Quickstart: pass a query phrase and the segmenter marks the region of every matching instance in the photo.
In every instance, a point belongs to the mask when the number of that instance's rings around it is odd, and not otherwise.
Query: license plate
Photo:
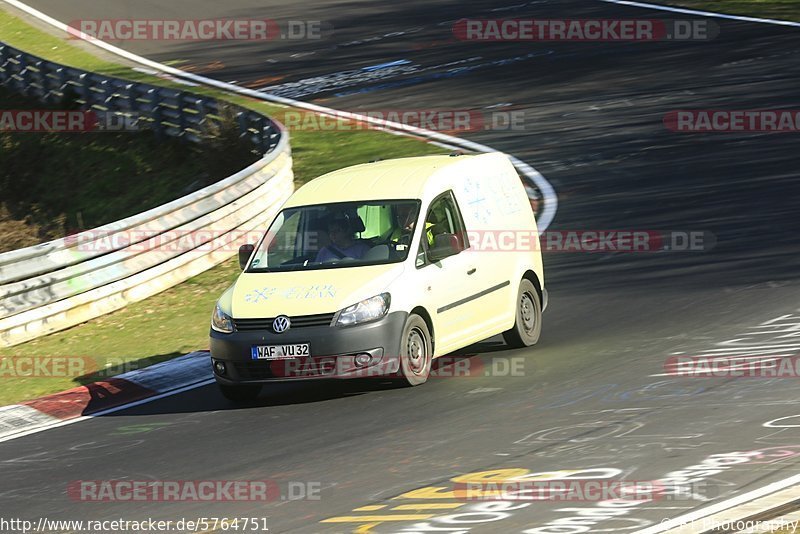
[[[251,346],[251,358],[254,360],[272,360],[291,359],[301,357],[306,357],[310,356],[310,344],[306,343],[299,344],[278,345],[258,346]]]

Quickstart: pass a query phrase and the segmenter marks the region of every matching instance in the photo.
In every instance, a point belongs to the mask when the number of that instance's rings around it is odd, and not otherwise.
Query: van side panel
[[[419,303],[429,311],[435,331],[434,357],[440,356],[511,329],[515,320],[519,284],[526,271],[533,271],[543,284],[542,263],[535,218],[523,185],[514,167],[503,153],[493,153],[475,156],[459,156],[457,165],[449,165],[431,175],[422,198],[422,217],[433,199],[447,190],[453,191],[470,239],[470,248],[443,263],[455,268],[442,270],[437,267],[414,268],[411,258],[419,245],[420,233],[416,232],[409,260],[409,270],[402,278],[409,286],[424,288],[423,293],[417,296]]]
[[[473,276],[485,293],[480,299],[479,311],[471,320],[472,326],[463,339],[462,347],[512,328],[516,312],[516,298],[520,280],[527,270],[533,270],[541,278],[542,267],[535,219],[524,188],[513,166],[505,155],[497,153],[465,158],[464,163],[451,168],[446,185],[453,189],[464,219],[470,240],[470,249],[464,252],[474,256],[477,269]]]
[[[513,253],[502,253],[510,255],[509,267],[513,266],[514,271],[510,278],[514,282],[508,306],[512,309],[516,310],[518,285],[527,271],[533,271],[539,281],[539,285],[543,288],[544,280],[540,241],[535,217],[524,187],[518,174],[508,158],[503,157],[503,161],[497,163],[497,169],[503,168],[503,172],[498,174],[498,178],[504,181],[503,189],[498,189],[498,194],[505,201],[517,203],[515,209],[508,214],[509,240],[514,241]],[[509,329],[513,325],[515,317],[511,317],[507,324]]]

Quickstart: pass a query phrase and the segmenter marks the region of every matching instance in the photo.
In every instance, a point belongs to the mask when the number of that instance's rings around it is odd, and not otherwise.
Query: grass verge
[[[679,7],[710,11],[734,15],[739,15],[800,22],[800,2],[796,0],[681,0],[679,1],[657,2]]]
[[[0,378],[5,378],[0,394],[0,406],[69,388],[130,369],[139,368],[195,350],[207,348],[210,313],[217,298],[239,273],[236,258],[155,296],[79,326],[14,347],[0,349]],[[291,133],[296,181],[298,185],[331,170],[372,160],[443,152],[434,146],[412,139],[372,130],[334,131],[300,131]],[[0,34],[5,43],[33,54],[76,67],[128,79],[183,89],[188,89],[184,85],[141,73],[128,67],[104,60],[68,43],[67,39],[40,31],[0,8]],[[15,363],[49,357],[83,357],[102,372],[68,376],[20,377],[16,371],[25,371]],[[203,87],[195,87],[188,90],[231,101],[268,114],[279,116],[285,108]]]

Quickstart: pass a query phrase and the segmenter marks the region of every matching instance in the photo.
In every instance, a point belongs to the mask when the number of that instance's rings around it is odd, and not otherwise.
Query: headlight
[[[367,299],[341,310],[338,314],[338,319],[335,326],[348,326],[371,321],[378,319],[386,315],[388,311],[390,303],[390,297],[389,293],[385,293]]]
[[[217,304],[212,315],[211,326],[215,331],[223,333],[232,333],[234,329],[232,319],[221,310],[219,304]]]

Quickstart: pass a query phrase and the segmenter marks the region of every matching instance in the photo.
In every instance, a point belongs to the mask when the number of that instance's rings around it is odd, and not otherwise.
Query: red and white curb
[[[214,382],[208,351],[198,351],[141,369],[128,372],[111,378],[13,405],[0,407],[0,443],[52,428],[58,427],[129,408]]]

